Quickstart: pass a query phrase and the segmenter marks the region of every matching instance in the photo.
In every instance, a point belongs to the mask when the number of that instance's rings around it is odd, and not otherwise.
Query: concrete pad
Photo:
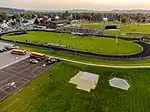
[[[86,72],[79,71],[79,73],[73,77],[72,76],[71,80],[68,82],[76,85],[78,86],[75,88],[90,92],[92,90],[90,89],[95,89],[97,85],[99,79],[99,75],[94,74]]]
[[[127,90],[131,87],[130,86],[127,82],[126,80],[118,78],[114,78],[110,80],[109,79],[109,83],[111,87],[119,88],[120,89]]]

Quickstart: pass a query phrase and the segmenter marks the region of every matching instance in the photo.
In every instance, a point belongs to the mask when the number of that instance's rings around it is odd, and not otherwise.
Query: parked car
[[[47,64],[52,64],[58,61],[56,60],[58,59],[53,58],[50,58],[46,59]]]
[[[0,49],[0,53],[3,53],[5,51],[2,49]]]
[[[3,51],[5,52],[9,51],[8,50],[4,48]]]
[[[46,62],[50,61],[54,62],[58,62],[60,60],[53,58],[48,58],[47,57]]]
[[[50,65],[54,63],[50,61],[49,61],[48,60],[47,65]]]
[[[40,62],[41,61],[43,60],[40,58],[36,58],[36,60]]]
[[[30,63],[35,64],[39,63],[38,62],[36,59],[32,59],[31,58]]]
[[[12,49],[19,49],[19,46],[13,46]]]

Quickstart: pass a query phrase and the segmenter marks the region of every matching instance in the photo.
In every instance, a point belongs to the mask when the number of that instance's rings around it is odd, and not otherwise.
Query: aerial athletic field
[[[19,41],[24,42],[36,43],[41,44],[46,44],[50,43],[55,44],[62,45],[66,48],[76,50],[82,51],[95,53],[99,54],[112,55],[130,55],[139,53],[142,51],[142,47],[130,41],[120,40],[118,40],[119,44],[120,45],[116,45],[116,39],[108,38],[104,37],[84,36],[86,37],[78,36],[74,36],[70,34],[55,33],[49,32],[28,32],[28,34],[22,35],[8,36],[10,35],[4,35],[2,38],[9,40]]]
[[[147,74],[150,74],[150,69],[143,68],[139,69],[125,69],[107,68],[91,66],[77,64],[70,62],[62,61],[47,72],[44,73],[25,87],[21,91],[17,93],[12,95],[2,102],[0,104],[0,112],[62,112],[149,112],[150,110],[149,106],[150,102],[149,98],[150,96],[150,76]],[[74,37],[68,34],[61,34],[41,32],[31,32],[27,35],[11,36],[6,35],[1,37],[10,40],[16,40],[25,42],[29,42],[43,44],[51,43],[56,44],[65,45],[67,48],[93,52],[104,54],[121,55],[132,54],[140,52],[142,48],[136,44],[132,42],[121,40],[119,40],[120,44],[120,50],[116,50],[116,39],[109,39],[101,37]],[[44,49],[32,48],[25,46],[20,47],[29,51],[34,51],[44,53],[50,55],[61,57],[65,57],[72,60],[76,59],[82,62],[102,64],[121,65],[146,65],[150,65],[150,60],[133,61],[129,62],[121,61],[111,61],[95,59],[67,54]],[[69,83],[70,79],[80,71],[84,71],[94,73],[99,75],[100,79],[97,88],[90,93],[83,91],[77,90],[75,85]],[[110,87],[108,82],[112,77],[122,78],[126,80],[130,84],[131,88],[127,91],[122,90]]]
[[[20,92],[11,96],[4,101],[0,103],[0,108],[1,112],[58,112],[149,112],[150,110],[149,106],[150,102],[149,98],[150,96],[150,90],[149,88],[150,84],[149,82],[150,76],[146,74],[150,74],[150,69],[118,69],[104,68],[88,66],[77,64],[62,62],[56,66],[51,70],[43,74],[37,79],[32,82],[27,86]],[[85,71],[93,73],[99,74],[100,78],[98,85],[95,90],[90,93],[76,89],[75,85],[69,83],[70,78],[80,71]],[[131,86],[131,88],[127,91],[122,90],[110,87],[108,80],[114,77],[118,77],[121,78],[126,79]]]

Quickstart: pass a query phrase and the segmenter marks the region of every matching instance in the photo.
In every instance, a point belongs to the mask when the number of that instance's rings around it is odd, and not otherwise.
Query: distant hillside
[[[150,13],[150,10],[135,9],[131,10],[120,10],[116,9],[111,11],[107,11],[106,9],[106,11],[96,10],[80,9],[71,9],[73,10],[69,10],[67,11],[73,13],[79,12],[77,13],[81,13],[88,12],[86,13],[91,12],[107,13]],[[33,11],[38,12],[64,12],[68,10],[53,10],[54,9],[48,10],[28,10],[20,9],[12,8],[0,7],[0,11],[5,12],[10,14],[19,13],[24,13],[27,11],[35,12]]]
[[[18,9],[12,8],[0,7],[0,12],[5,12],[11,14],[18,13],[22,13],[27,12],[23,9]]]
[[[136,9],[132,10],[115,10],[109,11],[112,13],[150,13],[150,10],[143,10],[139,9]]]
[[[74,12],[72,13],[79,12],[77,13],[89,12],[94,12],[94,10],[90,10],[82,9],[76,9],[72,10],[69,10],[69,12]]]

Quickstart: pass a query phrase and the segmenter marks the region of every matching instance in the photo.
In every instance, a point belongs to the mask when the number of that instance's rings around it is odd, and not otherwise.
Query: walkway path
[[[109,68],[122,68],[127,69],[140,68],[150,68],[150,66],[121,66],[107,65],[95,64],[82,62],[78,61],[71,60],[63,58],[56,57],[52,56],[50,56],[50,57],[59,59],[64,61],[73,62],[74,63],[87,65],[92,66],[102,67]]]

